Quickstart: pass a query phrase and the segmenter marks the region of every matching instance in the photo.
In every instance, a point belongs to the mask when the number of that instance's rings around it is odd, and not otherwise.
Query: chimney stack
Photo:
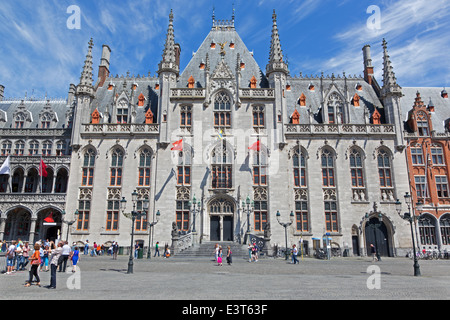
[[[102,50],[102,55],[100,63],[98,75],[99,81],[99,87],[102,87],[106,80],[109,76],[110,72],[109,73],[110,64],[110,60],[111,50],[108,45],[103,45]]]
[[[372,85],[372,80],[374,73],[374,69],[372,65],[372,62],[370,49],[370,45],[365,45],[362,50],[363,50],[364,70],[364,77],[365,81]]]
[[[4,95],[4,91],[5,87],[2,85],[0,85],[0,101],[3,101]]]

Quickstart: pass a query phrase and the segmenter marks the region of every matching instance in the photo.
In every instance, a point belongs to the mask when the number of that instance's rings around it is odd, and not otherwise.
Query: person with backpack
[[[12,242],[8,249],[7,254],[7,270],[6,274],[10,274],[14,272],[15,272],[14,267],[15,263],[14,265],[16,246],[16,241],[12,241]]]

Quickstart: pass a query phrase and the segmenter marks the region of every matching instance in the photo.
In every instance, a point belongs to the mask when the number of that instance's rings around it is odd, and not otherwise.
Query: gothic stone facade
[[[78,86],[70,86],[74,92],[70,168],[65,213],[76,222],[72,226],[63,225],[62,233],[70,232],[69,240],[82,244],[87,239],[101,243],[116,241],[124,247],[130,244],[131,220],[123,214],[120,205],[122,198],[128,199],[125,213],[142,212],[144,198],[149,200],[148,213],[135,221],[135,239],[145,246],[156,241],[172,244],[174,228],[180,235],[194,236],[188,242],[231,241],[243,243],[248,228],[252,235],[267,239],[267,246],[284,245],[284,228],[277,222],[289,222],[291,212],[293,224],[287,228],[289,245],[305,239],[311,249],[315,240],[327,235],[334,246],[349,248],[349,254],[365,254],[368,246],[376,241],[382,254],[391,256],[402,255],[412,245],[409,224],[399,217],[394,204],[410,190],[406,156],[404,124],[407,108],[415,101],[405,101],[401,87],[397,84],[385,42],[382,87],[374,77],[369,45],[363,48],[364,76],[291,76],[283,57],[276,16],[274,12],[269,59],[265,71],[261,70],[234,27],[234,20],[220,21],[213,19],[213,27],[184,70],[180,71],[180,48],[175,41],[172,12],[157,77],[131,76],[114,77],[109,74],[111,49],[104,44],[97,82],[93,81],[92,40]],[[161,215],[151,234],[148,222],[155,221],[158,210]],[[137,201],[133,207],[131,196],[135,190]],[[381,228],[371,228],[379,219]],[[443,101],[442,108],[446,107],[448,119],[448,102]]]

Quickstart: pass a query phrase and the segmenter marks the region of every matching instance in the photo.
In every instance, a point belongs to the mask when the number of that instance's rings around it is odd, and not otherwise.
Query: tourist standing
[[[64,243],[63,241],[62,251],[61,256],[62,254],[63,259],[62,263],[59,266],[59,272],[65,272],[66,270],[67,262],[69,258],[71,251],[71,247],[69,246],[67,241],[65,241]]]
[[[34,247],[34,252],[32,256],[28,258],[31,262],[31,268],[29,274],[29,279],[27,283],[26,282],[25,287],[29,287],[31,284],[34,276],[36,280],[36,285],[40,286],[40,280],[38,272],[38,266],[39,268],[41,262],[40,253],[40,246],[37,242]]]
[[[154,256],[155,258],[157,253],[159,258],[160,257],[159,246],[159,241],[157,241],[155,245],[155,252]]]
[[[51,270],[51,276],[50,285],[46,287],[49,289],[56,289],[56,275],[59,257],[61,256],[63,243],[59,242],[57,247],[56,248],[53,242],[51,242],[51,249],[52,247],[51,254],[51,260],[50,264]]]
[[[294,243],[292,253],[292,260],[293,264],[299,263],[298,259],[297,258],[298,253],[298,249]]]
[[[231,265],[232,263],[232,254],[231,247],[229,246],[227,246],[227,261],[228,265]]]
[[[84,245],[84,250],[83,254],[86,255],[90,254],[89,253],[89,240],[86,240],[85,247]]]
[[[71,258],[73,267],[72,272],[76,272],[76,267],[79,260],[80,255],[79,254],[79,248],[77,247],[75,247],[71,254]]]
[[[247,262],[252,262],[252,255],[253,247],[251,243],[250,244],[249,242],[248,247],[249,261]]]
[[[23,261],[22,270],[24,270],[28,264],[29,260],[29,254],[30,248],[28,242],[25,242],[25,243],[23,247]]]
[[[16,271],[14,269],[14,265],[16,246],[16,241],[13,240],[11,244],[8,249],[7,256],[7,270],[6,274],[10,274]]]
[[[222,255],[223,255],[222,251],[222,247],[220,245],[218,248],[217,260],[218,266],[222,266]]]

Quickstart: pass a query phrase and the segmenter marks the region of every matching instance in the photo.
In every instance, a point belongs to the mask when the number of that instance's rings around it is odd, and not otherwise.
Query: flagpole
[[[42,193],[42,170],[43,172],[42,163],[42,154],[40,157],[39,171],[40,177],[40,193]]]

